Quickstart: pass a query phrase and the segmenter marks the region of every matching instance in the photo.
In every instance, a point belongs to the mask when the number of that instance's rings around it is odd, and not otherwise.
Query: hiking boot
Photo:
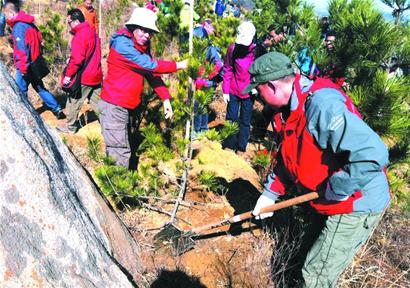
[[[64,125],[60,125],[56,127],[56,130],[59,132],[69,134],[75,134],[77,132],[75,128],[75,130],[70,129],[67,124],[62,124]]]
[[[66,116],[62,110],[58,110],[60,111],[54,112],[53,113],[58,120],[65,119],[66,117]]]

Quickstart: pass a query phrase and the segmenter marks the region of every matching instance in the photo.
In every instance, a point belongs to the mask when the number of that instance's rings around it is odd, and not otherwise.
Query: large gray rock
[[[0,287],[135,287],[139,281],[140,261],[138,257],[138,247],[126,229],[101,196],[90,178],[61,140],[42,120],[26,98],[22,96],[0,61]]]

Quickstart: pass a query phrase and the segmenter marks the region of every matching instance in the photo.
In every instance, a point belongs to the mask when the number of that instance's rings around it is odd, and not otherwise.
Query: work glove
[[[341,196],[334,193],[330,184],[327,184],[325,193],[324,198],[320,198],[312,201],[310,201],[310,205],[320,214],[329,216],[339,214],[347,214],[353,212],[353,202],[361,198],[363,192],[359,191],[354,192],[352,196]]]
[[[223,94],[223,99],[226,104],[228,104],[228,103],[230,100],[230,95],[228,94]]]
[[[164,109],[165,119],[171,119],[173,115],[173,110],[169,99],[165,99],[167,100],[164,100],[163,105]]]
[[[276,201],[278,197],[278,195],[274,193],[268,191],[264,191],[258,199],[256,204],[252,212],[252,214],[256,216],[255,218],[258,219],[264,219],[270,217],[272,217],[273,213],[273,212],[264,213],[259,215],[261,209],[271,205],[275,204]]]
[[[62,84],[63,86],[67,86],[71,81],[71,77],[67,76],[65,76],[62,80]]]
[[[188,67],[189,61],[190,60],[186,59],[185,60],[177,62],[176,61],[176,66],[177,70],[184,69],[186,69]]]

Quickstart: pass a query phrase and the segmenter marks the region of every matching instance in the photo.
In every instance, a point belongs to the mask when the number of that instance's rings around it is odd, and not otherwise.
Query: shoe
[[[67,124],[62,124],[64,125],[60,125],[56,127],[56,130],[59,132],[69,134],[74,134],[78,131],[74,130],[72,130],[68,128]]]
[[[60,111],[54,112],[53,113],[58,120],[65,119],[66,117],[66,116],[62,110],[58,110]]]

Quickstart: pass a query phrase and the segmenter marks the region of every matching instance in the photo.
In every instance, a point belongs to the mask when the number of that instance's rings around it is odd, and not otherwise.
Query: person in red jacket
[[[99,21],[98,17],[97,12],[92,5],[93,4],[93,0],[84,0],[84,3],[77,9],[80,9],[84,16],[86,22],[93,28],[94,28],[98,36],[99,32]]]
[[[189,61],[185,60],[180,62],[159,60],[153,59],[150,53],[150,39],[159,31],[156,25],[157,16],[154,12],[146,8],[135,8],[129,21],[125,23],[125,27],[113,34],[110,41],[110,49],[108,57],[108,70],[103,85],[99,106],[101,127],[106,147],[106,153],[115,159],[117,165],[133,168],[135,166],[130,160],[135,151],[135,147],[129,143],[136,136],[130,135],[135,119],[136,109],[141,104],[141,94],[144,89],[144,77],[163,101],[164,106],[165,118],[171,118],[173,113],[169,98],[170,94],[159,74],[175,72],[179,69],[186,69]]]
[[[68,95],[66,105],[67,123],[57,127],[57,131],[74,134],[78,128],[77,123],[78,115],[85,100],[88,99],[94,112],[98,113],[98,102],[100,98],[102,78],[101,57],[101,46],[99,38],[96,33],[85,20],[84,16],[79,9],[73,9],[68,12],[67,22],[71,29],[70,33],[73,34],[71,45],[71,55],[63,76],[62,82],[62,86],[67,86],[73,81],[75,76],[81,76],[81,90],[78,95]],[[81,72],[81,75],[76,75]]]
[[[16,83],[24,96],[28,97],[28,88],[31,83],[33,88],[39,95],[47,106],[51,109],[54,115],[59,119],[63,119],[65,116],[61,109],[61,108],[54,95],[49,92],[45,87],[43,81],[37,77],[33,69],[33,65],[42,55],[41,47],[42,37],[40,32],[34,23],[34,17],[24,12],[19,10],[18,6],[11,2],[9,2],[2,8],[8,25],[12,28],[13,50],[13,58],[16,69]]]
[[[262,209],[275,203],[277,199],[287,193],[306,193],[310,191],[317,191],[320,197],[310,203],[315,212],[314,220],[304,232],[302,240],[306,254],[299,254],[298,260],[292,268],[300,266],[302,279],[300,285],[289,285],[289,287],[328,288],[335,287],[339,276],[352,260],[355,254],[371,235],[385,209],[389,206],[391,198],[386,172],[388,161],[388,149],[379,136],[363,121],[362,117],[350,98],[334,83],[328,79],[318,77],[312,80],[300,74],[296,74],[289,58],[283,54],[276,52],[270,52],[256,59],[249,70],[252,79],[250,84],[242,93],[247,93],[255,88],[264,101],[278,112],[274,117],[274,127],[277,137],[278,151],[275,158],[276,163],[266,180],[263,191],[258,200],[252,213],[259,218],[271,217],[273,213],[260,213]]]

